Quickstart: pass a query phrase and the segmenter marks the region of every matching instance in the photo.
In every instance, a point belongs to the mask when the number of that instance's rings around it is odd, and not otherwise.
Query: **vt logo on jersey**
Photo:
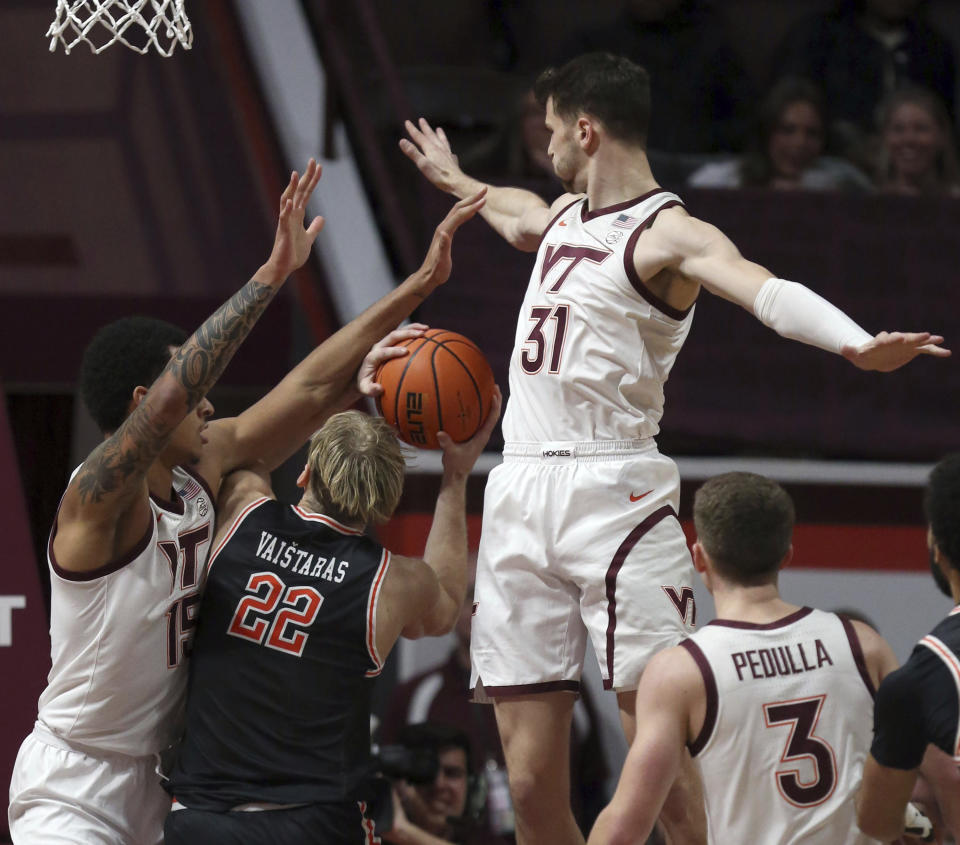
[[[569,244],[561,244],[557,245],[548,245],[540,271],[541,286],[545,282],[548,275],[559,262],[564,260],[568,261],[567,266],[549,289],[549,293],[556,293],[570,274],[579,263],[584,260],[597,264],[602,264],[612,253],[607,250]]]

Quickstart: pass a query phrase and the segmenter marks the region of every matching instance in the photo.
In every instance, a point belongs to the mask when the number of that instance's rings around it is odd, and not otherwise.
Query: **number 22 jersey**
[[[802,608],[780,620],[764,625],[716,619],[681,644],[699,666],[708,697],[703,729],[689,748],[703,778],[709,843],[761,842],[765,845],[788,845],[799,842],[811,845],[864,845],[876,842],[857,830],[854,797],[872,737],[874,690],[854,627],[846,618],[810,608]]]
[[[249,802],[284,804],[359,800],[370,759],[370,696],[373,680],[383,667],[374,642],[377,602],[390,559],[389,552],[361,533],[328,517],[262,497],[247,506],[212,552],[194,645],[187,700],[186,731],[167,789],[190,809],[224,811]]]

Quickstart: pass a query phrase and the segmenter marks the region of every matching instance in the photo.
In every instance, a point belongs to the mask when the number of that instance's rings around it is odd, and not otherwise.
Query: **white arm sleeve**
[[[782,336],[809,344],[831,352],[839,354],[845,345],[858,347],[874,338],[842,311],[804,285],[777,278],[770,278],[763,284],[754,301],[754,312],[759,320]]]

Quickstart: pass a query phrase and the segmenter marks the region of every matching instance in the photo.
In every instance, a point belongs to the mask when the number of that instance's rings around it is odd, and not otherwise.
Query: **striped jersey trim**
[[[340,533],[355,536],[363,535],[363,531],[346,526],[330,517],[323,514],[313,513],[304,510],[296,505],[291,505],[292,508],[302,519],[313,522],[320,522],[332,528]]]
[[[375,668],[366,672],[366,677],[373,677],[380,674],[383,668],[383,662],[378,652],[376,644],[376,613],[382,585],[391,561],[391,553],[383,548],[381,562],[376,575],[372,582],[368,601],[367,620],[367,650]]]
[[[240,513],[236,518],[227,533],[211,553],[208,559],[206,570],[208,574],[211,569],[214,562],[220,552],[232,537],[242,523],[251,512],[267,501],[272,501],[271,497],[262,496],[249,503]]]
[[[375,833],[373,820],[366,817],[366,813],[368,808],[366,802],[359,801],[358,804],[362,819],[361,824],[364,836],[364,845],[381,845],[382,841]]]
[[[960,661],[951,649],[938,638],[931,635],[928,635],[921,639],[919,644],[925,646],[934,652],[946,666],[954,681],[957,690],[958,700],[960,702]],[[954,761],[960,761],[960,719],[958,724],[954,747]]]

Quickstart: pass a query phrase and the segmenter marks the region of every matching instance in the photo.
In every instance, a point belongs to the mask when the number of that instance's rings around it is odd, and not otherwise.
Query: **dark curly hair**
[[[120,319],[101,328],[88,345],[83,355],[79,376],[79,389],[83,402],[101,431],[105,433],[115,431],[125,419],[134,389],[140,385],[149,387],[164,369],[171,357],[171,347],[179,347],[188,337],[181,328],[164,321],[144,316],[134,316]]]
[[[953,453],[940,460],[931,472],[924,496],[924,508],[927,520],[934,539],[942,554],[953,568],[960,570],[960,453]]]

